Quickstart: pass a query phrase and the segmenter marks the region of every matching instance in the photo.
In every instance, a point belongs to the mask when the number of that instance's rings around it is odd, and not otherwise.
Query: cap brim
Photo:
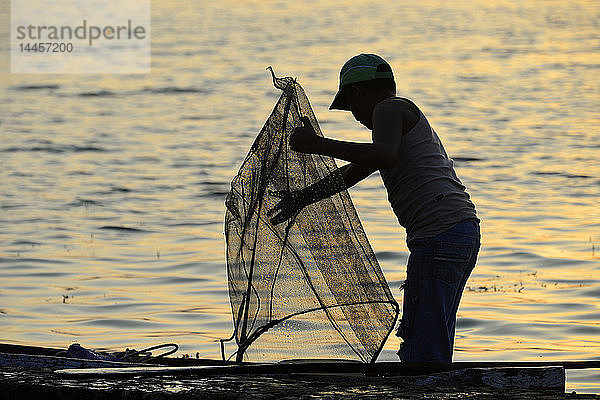
[[[338,90],[334,99],[329,108],[329,110],[335,110],[335,109],[339,110],[350,111],[349,107],[348,106],[345,101],[345,97],[343,93],[345,87],[343,87]]]

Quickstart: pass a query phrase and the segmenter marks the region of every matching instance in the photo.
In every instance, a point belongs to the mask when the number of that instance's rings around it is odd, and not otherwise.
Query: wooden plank
[[[593,360],[583,361],[486,361],[464,362],[454,362],[450,364],[422,363],[415,363],[409,364],[397,362],[385,362],[368,364],[366,373],[372,374],[385,375],[423,374],[426,373],[448,371],[460,369],[477,368],[538,368],[559,366],[565,369],[579,369],[600,368],[600,361]]]
[[[29,346],[12,344],[0,343],[0,353],[24,354],[41,355],[50,355],[57,356],[61,353],[66,353],[66,349],[51,348],[45,347]]]
[[[310,368],[306,365],[297,364],[292,368],[267,368],[267,366],[219,366],[179,367],[114,368],[105,368],[64,370],[54,371],[57,375],[63,378],[89,379],[94,378],[105,380],[115,379],[157,377],[199,377],[241,375],[275,375],[292,377],[311,376],[314,380],[319,378],[329,381],[336,376],[342,377],[346,380],[366,380],[370,379],[374,381],[385,380],[388,384],[393,382],[400,387],[404,385],[431,386],[435,387],[484,386],[499,389],[533,389],[559,391],[564,392],[565,386],[565,369],[560,367],[494,368],[472,368],[433,373],[426,375],[414,375],[370,376],[362,374],[354,368],[346,368],[346,372],[339,368],[320,369]]]
[[[323,361],[310,361],[306,362],[299,361],[295,362],[288,362],[256,364],[250,363],[243,364],[175,366],[152,366],[146,365],[136,368],[112,369],[108,372],[115,374],[134,374],[138,373],[151,374],[176,373],[180,375],[191,375],[202,374],[206,375],[223,374],[277,374],[300,373],[322,373],[361,374],[372,376],[399,376],[420,375],[457,370],[471,369],[510,368],[523,369],[534,368],[560,367],[567,369],[600,368],[600,362],[594,361],[566,361],[544,362],[457,362],[450,364],[405,364],[397,362],[387,362],[367,364],[358,362],[340,361],[331,362]],[[87,374],[104,374],[102,370],[94,371],[88,369]]]

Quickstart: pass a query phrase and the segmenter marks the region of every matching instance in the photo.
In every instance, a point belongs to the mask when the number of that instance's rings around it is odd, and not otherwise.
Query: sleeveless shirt
[[[388,199],[399,222],[407,230],[407,243],[414,239],[434,237],[466,219],[477,219],[475,207],[454,169],[454,162],[447,154],[440,139],[430,125],[420,108],[418,121],[412,129],[404,134],[393,166],[379,171],[388,193]],[[401,126],[401,102],[409,100],[393,97],[382,101],[375,106],[373,114],[373,135],[379,130],[396,129]],[[400,130],[397,134],[403,134]]]

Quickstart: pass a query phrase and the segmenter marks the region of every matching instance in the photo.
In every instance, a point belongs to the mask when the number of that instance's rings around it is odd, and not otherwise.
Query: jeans
[[[478,220],[470,219],[462,222],[433,238],[415,239],[408,243],[410,254],[407,267],[407,278],[404,284],[403,314],[397,335],[403,339],[398,354],[402,362],[412,363],[421,362],[446,363],[452,362],[456,317],[457,312],[464,287],[475,265],[480,246],[480,230]]]

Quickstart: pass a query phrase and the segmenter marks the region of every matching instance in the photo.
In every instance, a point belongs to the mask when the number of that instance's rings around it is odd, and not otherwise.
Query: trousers
[[[420,363],[424,362],[441,363],[452,363],[456,320],[456,316],[464,288],[469,277],[475,266],[480,246],[481,237],[478,219],[469,219],[459,223],[446,231],[432,238],[419,238],[411,240],[408,244],[410,254],[407,266],[407,278],[404,283],[403,312],[399,328],[396,334],[403,339],[398,352],[401,361],[407,363]]]

